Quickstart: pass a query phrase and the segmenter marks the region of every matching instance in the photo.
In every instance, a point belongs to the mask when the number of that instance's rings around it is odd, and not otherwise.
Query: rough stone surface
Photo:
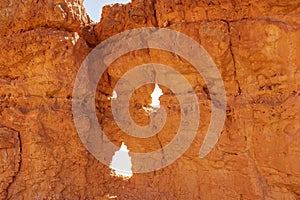
[[[0,197],[1,199],[5,198],[7,194],[7,190],[12,182],[13,182],[20,169],[21,157],[20,159],[21,153],[21,145],[19,137],[19,133],[15,131],[5,127],[0,127],[0,160],[0,167],[1,173],[0,186]]]
[[[298,0],[290,1],[267,0],[263,1],[237,1],[223,0],[219,1],[169,0],[160,1],[152,0],[136,0],[126,5],[105,6],[100,23],[93,25],[87,17],[80,0],[57,0],[15,1],[3,1],[0,7],[0,179],[0,199],[111,199],[115,196],[119,199],[276,199],[296,200],[300,198],[300,113],[300,46],[300,9]],[[110,169],[95,159],[83,146],[78,136],[72,117],[72,91],[75,78],[81,63],[95,45],[111,36],[128,29],[151,26],[163,27],[182,32],[201,44],[210,55],[221,73],[227,93],[227,116],[221,137],[213,151],[205,158],[199,160],[198,153],[209,124],[211,105],[206,85],[202,78],[186,60],[171,53],[152,49],[139,50],[120,57],[109,67],[100,81],[97,90],[96,104],[99,121],[109,138],[119,146],[123,140],[132,152],[149,152],[160,148],[170,142],[176,133],[181,112],[176,96],[167,88],[162,86],[164,93],[160,100],[168,115],[168,119],[163,130],[153,137],[146,139],[138,139],[128,136],[119,129],[113,119],[108,98],[112,93],[114,85],[125,72],[140,64],[156,62],[172,66],[186,77],[197,94],[201,111],[201,119],[197,136],[188,151],[174,163],[163,169],[144,174],[135,174],[127,181],[111,176]],[[149,117],[142,108],[151,102],[150,96],[154,85],[146,85],[136,90],[130,101],[130,114],[137,124],[144,125],[149,123]]]

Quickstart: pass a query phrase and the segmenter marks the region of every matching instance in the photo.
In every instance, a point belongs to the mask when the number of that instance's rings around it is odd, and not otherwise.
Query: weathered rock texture
[[[218,1],[170,0],[136,0],[129,4],[104,7],[101,23],[93,25],[86,16],[81,0],[45,0],[23,1],[3,1],[0,6],[0,170],[0,199],[109,199],[116,195],[118,199],[282,199],[294,200],[300,199],[300,113],[300,13],[299,0],[285,1],[270,0],[262,1],[238,1],[222,0]],[[110,109],[110,101],[106,98],[111,95],[115,83],[126,71],[137,65],[152,62],[157,62],[171,66],[185,75],[198,95],[201,112],[201,120],[199,130],[195,141],[184,155],[173,164],[161,170],[145,174],[135,174],[130,180],[126,181],[110,176],[110,169],[99,162],[84,148],[78,136],[73,122],[71,109],[72,91],[75,77],[82,61],[95,45],[113,35],[125,30],[145,26],[165,27],[182,32],[200,43],[210,54],[221,73],[225,85],[228,101],[226,122],[220,139],[214,150],[205,159],[198,159],[198,153],[209,124],[210,114],[210,101],[206,86],[201,77],[187,61],[170,53],[152,49],[137,51],[121,57],[112,64],[100,81],[96,100],[99,120],[108,136],[118,145],[124,140],[131,152],[146,152],[157,149],[171,141],[177,131],[180,114],[178,102],[170,90],[163,88],[165,95],[161,97],[161,102],[165,107],[169,117],[166,126],[157,136],[144,140],[129,137],[120,131],[113,120]],[[134,120],[139,124],[147,124],[150,120],[141,107],[148,105],[153,85],[147,85],[136,90],[131,99],[130,111]]]
[[[0,139],[0,149],[1,155],[0,153],[1,158],[0,163],[1,169],[1,173],[3,178],[0,183],[1,184],[0,193],[0,198],[4,198],[7,194],[7,190],[9,186],[13,181],[20,169],[20,158],[21,148],[20,144],[19,133],[13,130],[4,127],[0,127],[0,134],[1,132]]]

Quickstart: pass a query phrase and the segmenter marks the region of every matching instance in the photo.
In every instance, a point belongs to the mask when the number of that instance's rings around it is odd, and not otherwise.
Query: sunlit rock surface
[[[300,14],[299,0],[277,1],[273,0],[259,1],[204,1],[182,0],[173,1],[135,0],[131,4],[110,6],[104,8],[101,21],[97,25],[92,24],[86,15],[81,0],[29,1],[3,1],[0,7],[0,171],[0,199],[7,199],[203,199],[300,199],[300,113]],[[211,56],[221,73],[227,93],[227,116],[221,137],[213,151],[203,159],[199,159],[198,153],[210,121],[210,97],[203,79],[187,61],[173,54],[153,49],[136,51],[120,57],[108,69],[100,81],[97,90],[96,105],[98,118],[107,136],[118,146],[124,141],[131,152],[147,152],[156,150],[168,144],[176,134],[180,119],[180,107],[176,98],[168,88],[161,86],[163,94],[160,98],[160,106],[165,108],[168,118],[163,130],[156,135],[147,139],[139,139],[128,136],[117,127],[111,112],[111,104],[114,86],[121,76],[135,66],[151,62],[160,63],[173,67],[185,76],[197,94],[201,111],[201,119],[197,135],[192,145],[182,157],[164,169],[145,174],[135,174],[128,180],[111,176],[110,168],[100,163],[86,150],[78,136],[72,117],[72,93],[75,77],[82,62],[95,45],[111,36],[128,29],[153,26],[167,28],[182,32],[201,44]],[[150,119],[143,107],[150,105],[155,84],[150,84],[137,89],[131,98],[129,109],[132,118],[138,125],[147,125]]]

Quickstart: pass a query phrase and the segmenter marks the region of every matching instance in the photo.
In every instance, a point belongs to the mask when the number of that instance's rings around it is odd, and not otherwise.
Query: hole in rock
[[[84,5],[85,9],[91,20],[92,20],[95,22],[99,22],[101,17],[102,9],[105,5],[110,5],[118,3],[121,4],[125,4],[130,2],[130,0],[103,0],[99,1],[95,0],[84,0]]]
[[[164,95],[163,94],[162,90],[156,82],[155,87],[153,93],[151,94],[152,102],[150,105],[151,107],[159,109],[160,107],[160,99],[159,101],[160,96]]]
[[[126,180],[132,177],[133,173],[132,172],[132,167],[131,158],[129,155],[129,151],[127,148],[127,147],[123,141],[122,144],[119,150],[115,152],[115,153],[112,159],[110,166],[112,174],[110,175],[115,176],[125,179],[123,180]]]
[[[117,97],[117,94],[115,90],[113,90],[112,96],[111,96],[106,99],[110,100],[114,100],[117,99],[118,95]]]
[[[163,95],[163,91],[162,90],[156,82],[155,87],[151,95],[152,101],[150,105],[150,107],[143,107],[144,110],[148,113],[152,113],[157,111],[160,107],[160,102],[159,97]]]

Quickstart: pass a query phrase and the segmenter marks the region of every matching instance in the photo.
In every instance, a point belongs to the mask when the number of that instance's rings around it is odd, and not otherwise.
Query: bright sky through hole
[[[162,90],[156,82],[155,87],[151,95],[152,101],[150,105],[150,107],[147,107],[143,106],[143,108],[146,112],[149,116],[149,114],[157,112],[160,107],[160,102],[159,97],[163,95],[163,91]]]
[[[149,105],[152,107],[158,109],[160,108],[160,101],[159,99],[161,95],[162,97],[163,93],[163,92],[157,83],[156,82],[155,87],[153,93],[151,95],[152,99],[152,103]]]
[[[117,94],[115,90],[113,90],[112,96],[106,98],[109,100],[113,100],[117,99],[118,95],[117,97]]]
[[[124,4],[131,2],[130,0],[84,0],[84,6],[87,13],[91,19],[95,22],[99,22],[100,20],[101,13],[102,11],[102,7],[106,5],[115,4],[117,3]]]
[[[115,176],[123,178],[125,180],[131,178],[133,174],[132,171],[132,167],[131,158],[129,155],[129,151],[126,146],[124,142],[122,142],[122,144],[119,150],[115,152],[111,162],[110,167],[112,171],[112,176]],[[152,95],[151,93],[152,103],[150,104],[151,108],[145,108],[144,106],[145,111],[149,113],[156,112],[160,107],[160,102],[159,98],[163,95],[163,91],[162,90],[156,82]],[[115,99],[117,98],[117,94],[115,90],[114,89],[112,96],[107,98],[110,100],[111,99]]]
[[[116,151],[112,159],[110,167],[112,170],[112,175],[115,176],[120,177],[126,180],[127,179],[131,178],[133,174],[132,173],[132,167],[131,158],[129,155],[129,151],[127,148],[127,147],[123,141],[121,146],[120,149],[121,150]]]

